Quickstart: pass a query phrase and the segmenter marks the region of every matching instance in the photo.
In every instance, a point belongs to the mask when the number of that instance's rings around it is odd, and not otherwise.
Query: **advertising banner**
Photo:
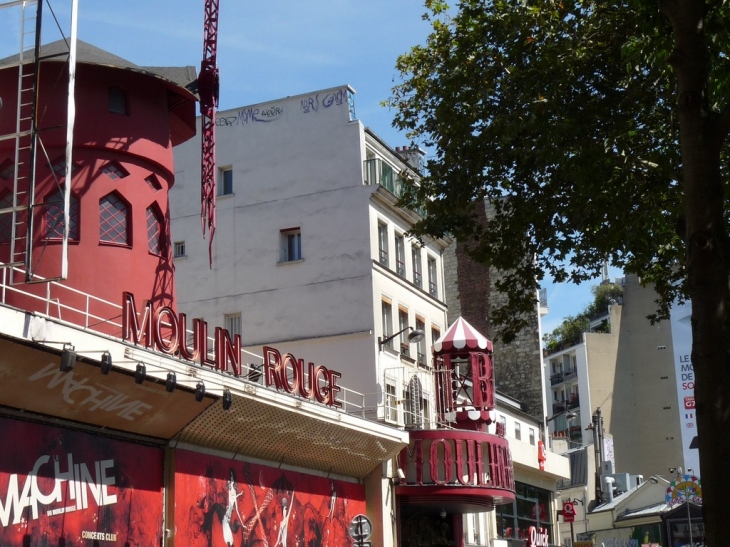
[[[190,547],[262,546],[277,547],[303,546],[312,547],[336,547],[353,544],[349,532],[353,520],[366,512],[364,486],[348,482],[188,451],[176,450],[175,455],[175,537],[178,544]]]
[[[148,381],[137,385],[131,376],[115,371],[103,376],[98,367],[77,360],[73,370],[65,372],[59,370],[60,356],[38,349],[31,348],[11,341],[0,339],[0,377],[4,381],[0,393],[0,404],[75,421],[151,436],[170,439],[212,403],[214,399],[204,399],[201,403],[196,402],[190,393],[180,390],[170,393],[166,392],[164,385]]]
[[[4,547],[55,546],[123,547],[160,545],[163,525],[163,450],[65,429],[0,418],[0,427],[4,449],[0,451],[0,545]]]
[[[692,341],[691,322],[691,302],[686,302],[681,305],[676,304],[672,306],[670,318],[675,365],[684,463],[684,471],[691,469],[694,475],[700,476],[699,455],[696,444],[697,431],[696,426],[696,414],[694,392],[694,372],[691,360]]]

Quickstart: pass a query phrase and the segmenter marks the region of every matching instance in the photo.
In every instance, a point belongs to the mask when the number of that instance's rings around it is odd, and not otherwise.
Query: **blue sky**
[[[408,144],[406,136],[391,127],[393,113],[381,106],[398,77],[395,67],[396,57],[414,45],[425,42],[430,27],[421,17],[425,10],[422,0],[319,0],[313,3],[297,0],[220,0],[218,63],[221,74],[220,109],[229,109],[346,84],[356,89],[356,115],[393,147]],[[199,66],[202,55],[204,0],[79,0],[78,34],[81,39],[141,66]],[[580,312],[591,300],[590,286],[599,280],[579,286],[547,284],[550,312],[543,320],[543,331],[550,332],[565,316]],[[0,9],[0,58],[18,53],[19,44],[19,8]],[[63,29],[67,29],[71,0],[50,0],[50,4]],[[44,43],[59,39],[51,15],[46,8],[44,16]],[[622,275],[616,270],[611,270],[611,277]]]

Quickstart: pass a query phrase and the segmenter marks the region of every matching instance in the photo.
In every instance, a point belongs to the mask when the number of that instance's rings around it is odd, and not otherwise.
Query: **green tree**
[[[408,186],[403,203],[426,208],[426,217],[413,228],[417,235],[441,236],[447,233],[472,244],[473,257],[507,273],[500,287],[510,297],[509,305],[491,315],[507,338],[522,325],[521,315],[534,310],[535,285],[547,272],[558,281],[578,282],[597,276],[604,258],[654,285],[660,296],[654,320],[666,317],[675,297],[691,298],[698,429],[708,545],[723,545],[728,534],[721,515],[730,480],[725,468],[730,445],[730,361],[730,240],[728,236],[728,138],[730,111],[725,104],[730,86],[730,3],[726,0],[620,0],[609,2],[585,0],[461,0],[453,10],[440,0],[426,0],[426,15],[433,27],[425,45],[417,46],[397,60],[401,78],[388,102],[395,111],[395,127],[407,130],[415,143],[433,150],[427,174],[419,185]],[[485,199],[491,202],[495,210],[487,224],[476,221]]]
[[[543,337],[548,352],[555,352],[577,344],[581,342],[583,332],[589,331],[590,323],[588,319],[585,315],[580,315],[576,316],[568,316],[550,333],[546,333]]]

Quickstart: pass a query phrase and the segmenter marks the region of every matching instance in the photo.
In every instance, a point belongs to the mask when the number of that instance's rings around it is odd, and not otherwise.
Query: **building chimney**
[[[422,175],[425,170],[425,152],[417,147],[402,146],[404,147],[396,147],[396,152],[398,152],[401,157],[408,165]]]

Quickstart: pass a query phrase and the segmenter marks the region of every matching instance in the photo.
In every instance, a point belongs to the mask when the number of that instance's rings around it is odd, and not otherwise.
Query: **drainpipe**
[[[613,491],[615,480],[613,477],[607,476],[603,478],[605,490],[607,497],[606,501],[610,503],[614,500]]]

